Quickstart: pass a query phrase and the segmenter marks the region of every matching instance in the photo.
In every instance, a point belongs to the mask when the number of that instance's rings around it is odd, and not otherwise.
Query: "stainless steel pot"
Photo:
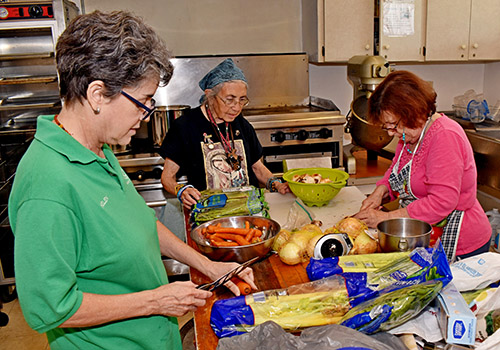
[[[382,251],[387,252],[410,251],[417,247],[428,247],[429,245],[432,228],[430,224],[420,220],[409,218],[397,218],[384,221],[377,225],[378,235],[379,241]]]
[[[151,118],[151,125],[152,139],[155,146],[161,146],[163,140],[167,132],[169,127],[174,119],[176,119],[185,113],[191,107],[187,105],[170,105],[172,106],[161,107],[157,107]]]
[[[369,150],[377,151],[381,149],[391,142],[393,136],[389,136],[386,131],[369,123],[367,120],[368,104],[368,99],[365,94],[354,100],[351,105],[351,115],[348,119],[347,126],[348,131],[351,135],[353,140],[356,145],[363,147]]]

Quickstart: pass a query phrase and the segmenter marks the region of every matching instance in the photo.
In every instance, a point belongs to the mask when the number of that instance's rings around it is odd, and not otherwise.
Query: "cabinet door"
[[[469,60],[496,60],[500,59],[500,0],[472,0],[470,25],[469,56]]]
[[[336,62],[347,62],[352,56],[359,55],[373,55],[374,25],[374,0],[324,0],[324,10],[323,14],[324,28],[324,43],[325,61]]]
[[[470,22],[471,0],[427,0],[427,9],[426,48],[426,61],[453,61],[468,60],[469,54],[469,34]]]
[[[380,0],[379,38],[379,54],[391,62],[400,61],[424,61],[423,48],[425,31],[424,0],[405,0],[398,1]]]

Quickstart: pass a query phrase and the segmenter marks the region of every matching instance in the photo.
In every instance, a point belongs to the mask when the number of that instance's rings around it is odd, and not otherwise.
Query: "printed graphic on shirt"
[[[249,181],[247,167],[247,161],[242,140],[234,140],[234,146],[236,150],[236,154],[242,157],[240,169],[235,171],[229,162],[228,162],[226,154],[220,142],[214,143],[208,143],[200,142],[204,158],[207,188],[212,189],[219,189],[236,187],[249,185]]]

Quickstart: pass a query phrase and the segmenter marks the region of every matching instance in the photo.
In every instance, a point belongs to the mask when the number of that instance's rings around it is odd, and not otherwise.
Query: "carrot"
[[[247,295],[251,293],[252,289],[250,285],[238,277],[236,277],[236,276],[232,278],[231,281],[236,284],[237,287],[239,288],[241,295]]]
[[[251,241],[251,243],[255,243],[262,242],[262,239],[259,237],[253,237]]]
[[[256,230],[254,229],[250,229],[248,234],[245,236],[245,240],[246,240],[250,242],[251,242],[251,241],[254,236]]]
[[[239,235],[227,233],[217,233],[213,235],[224,239],[229,240],[236,242],[240,245],[247,245],[251,243],[244,239],[246,238]]]
[[[251,229],[242,228],[226,227],[217,227],[215,228],[214,229],[214,233],[227,233],[236,234],[240,235],[245,236],[248,234]]]
[[[218,247],[223,247],[236,246],[240,245],[236,242],[222,241],[215,240],[211,240],[211,245]]]
[[[246,229],[250,229],[250,223],[247,221],[245,221],[245,227]]]
[[[255,231],[254,236],[258,237],[262,237],[263,233],[260,229],[254,229]]]

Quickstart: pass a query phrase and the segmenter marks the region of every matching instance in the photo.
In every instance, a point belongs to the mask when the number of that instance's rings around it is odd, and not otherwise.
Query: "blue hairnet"
[[[247,83],[247,81],[242,70],[236,66],[231,58],[227,58],[214,68],[201,79],[199,83],[199,87],[203,90],[210,89],[221,83],[233,80],[241,80]]]

